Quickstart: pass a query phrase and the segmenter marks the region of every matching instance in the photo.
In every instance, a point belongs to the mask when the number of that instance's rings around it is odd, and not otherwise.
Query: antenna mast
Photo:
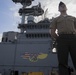
[[[34,16],[39,16],[43,14],[44,12],[45,11],[41,8],[41,4],[40,2],[37,6],[33,6],[30,8],[26,8],[26,7],[31,5],[33,3],[31,2],[35,0],[11,0],[15,3],[20,3],[24,6],[23,7],[19,9],[19,13],[21,17],[22,16],[21,22],[18,27],[21,31],[21,33],[25,33],[23,32],[26,31],[25,16],[33,15]]]

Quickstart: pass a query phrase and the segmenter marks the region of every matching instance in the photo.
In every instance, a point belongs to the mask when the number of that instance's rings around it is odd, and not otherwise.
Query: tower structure
[[[35,16],[39,16],[43,14],[44,12],[44,11],[41,7],[41,6],[40,2],[37,6],[33,6],[30,8],[25,8],[31,5],[33,3],[31,2],[35,0],[11,0],[16,3],[21,3],[23,7],[19,9],[19,13],[21,17],[22,16],[21,22],[18,27],[21,31],[21,33],[25,33],[23,32],[26,31],[26,30],[25,17],[31,15]]]

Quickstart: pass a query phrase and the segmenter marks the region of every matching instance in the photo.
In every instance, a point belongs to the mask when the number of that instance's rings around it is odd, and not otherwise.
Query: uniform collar
[[[65,14],[67,15],[60,15],[60,17],[67,17],[69,15]]]

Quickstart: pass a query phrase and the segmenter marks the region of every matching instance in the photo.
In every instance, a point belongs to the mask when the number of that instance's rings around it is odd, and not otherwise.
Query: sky
[[[2,34],[3,32],[14,31],[19,31],[19,29],[17,29],[18,24],[20,23],[21,17],[20,15],[19,17],[18,11],[20,7],[21,9],[22,5],[20,4],[16,4],[11,1],[13,0],[5,0],[7,1],[3,0],[0,0],[0,39],[1,41]],[[55,17],[59,15],[60,14],[58,10],[58,5],[60,1],[63,1],[67,6],[67,10],[68,8],[67,12],[68,14],[76,17],[76,0],[34,0],[32,4],[33,5],[37,5],[40,1],[42,6],[42,7],[44,10],[44,12],[47,8],[48,10],[47,11],[46,18],[52,19],[50,18]],[[42,17],[38,17],[38,19],[40,18]]]

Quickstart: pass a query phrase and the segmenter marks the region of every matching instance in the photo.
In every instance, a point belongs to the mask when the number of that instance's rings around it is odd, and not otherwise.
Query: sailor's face
[[[65,5],[61,5],[60,7],[59,5],[59,11],[62,12],[66,11],[67,9]]]

